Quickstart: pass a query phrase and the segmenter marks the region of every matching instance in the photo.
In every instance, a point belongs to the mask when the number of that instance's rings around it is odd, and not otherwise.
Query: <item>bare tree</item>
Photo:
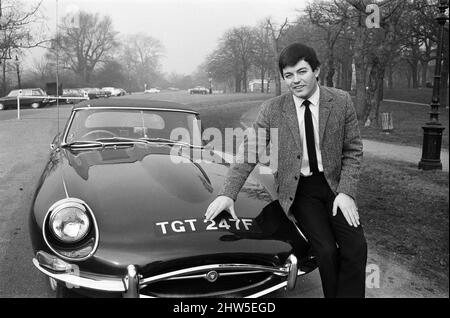
[[[7,78],[8,62],[14,66],[18,81],[20,86],[20,62],[19,57],[23,57],[23,52],[27,49],[40,46],[47,41],[43,39],[44,35],[40,24],[43,20],[39,13],[39,9],[42,1],[39,2],[26,9],[27,7],[22,1],[16,0],[6,0],[0,1],[0,62],[2,65],[2,93],[6,92],[8,83]]]
[[[138,89],[143,89],[146,83],[149,86],[154,85],[160,78],[160,61],[163,56],[165,50],[161,41],[149,35],[142,33],[137,33],[139,34],[128,35],[123,38],[122,44],[119,49],[119,60],[122,65],[123,66],[129,80],[133,82],[133,86]]]
[[[92,75],[96,67],[100,64],[108,60],[113,50],[117,45],[116,38],[117,32],[114,31],[111,18],[107,16],[100,18],[99,14],[93,14],[82,11],[79,11],[78,16],[79,25],[75,26],[71,22],[72,16],[65,16],[60,27],[61,32],[56,37],[53,41],[52,46],[49,52],[50,56],[54,58],[58,49],[63,66],[70,69],[82,79],[84,83],[90,83]]]
[[[281,95],[281,75],[278,69],[278,57],[283,47],[283,37],[286,33],[288,29],[291,24],[289,23],[287,17],[285,20],[280,26],[277,26],[269,17],[266,21],[266,27],[267,27],[272,40],[271,52],[274,71],[275,87],[275,92],[276,96]]]

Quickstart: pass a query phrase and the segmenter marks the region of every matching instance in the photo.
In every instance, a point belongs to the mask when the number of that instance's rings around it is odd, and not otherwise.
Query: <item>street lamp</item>
[[[440,157],[442,138],[442,133],[444,129],[439,121],[440,95],[441,73],[441,69],[443,50],[444,36],[444,27],[448,18],[445,13],[448,6],[447,0],[440,0],[438,6],[440,13],[436,20],[440,26],[439,33],[437,53],[433,88],[433,92],[430,115],[430,121],[426,123],[423,127],[424,132],[422,152],[422,157],[418,165],[418,169],[429,170],[442,170],[442,165]]]

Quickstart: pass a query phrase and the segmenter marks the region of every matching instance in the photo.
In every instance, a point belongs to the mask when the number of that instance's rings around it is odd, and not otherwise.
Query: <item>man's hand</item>
[[[205,214],[205,219],[207,220],[211,220],[215,218],[218,214],[224,210],[226,210],[232,215],[233,219],[237,220],[238,219],[235,212],[234,207],[234,202],[230,197],[224,196],[218,196],[209,206]]]
[[[339,193],[336,197],[333,204],[333,216],[337,216],[337,209],[340,208],[345,218],[350,226],[358,227],[360,224],[359,220],[359,216],[357,208],[353,198],[343,193]]]

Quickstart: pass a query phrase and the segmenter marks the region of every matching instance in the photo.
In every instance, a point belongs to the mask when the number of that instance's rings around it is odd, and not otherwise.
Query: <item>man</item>
[[[325,297],[365,297],[365,269],[367,257],[367,247],[355,200],[362,157],[362,145],[356,113],[349,94],[341,90],[319,86],[317,81],[320,71],[320,64],[313,49],[300,43],[294,43],[285,48],[281,53],[279,59],[279,70],[289,89],[287,93],[264,102],[253,126],[254,129],[278,128],[278,170],[275,177],[280,204],[289,218],[294,218],[302,231],[310,242],[317,260]],[[225,210],[230,212],[233,218],[237,218],[234,208],[234,201],[256,163],[245,162],[232,164],[220,194],[209,206],[205,214],[205,219],[213,219],[221,212]],[[267,137],[266,145],[271,137]]]

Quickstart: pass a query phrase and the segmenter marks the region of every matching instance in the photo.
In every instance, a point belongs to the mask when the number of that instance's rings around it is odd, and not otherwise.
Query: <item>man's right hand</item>
[[[230,197],[224,196],[218,196],[209,206],[205,214],[205,219],[207,220],[211,220],[215,218],[218,214],[225,210],[229,212],[235,220],[238,219],[235,212],[234,207],[234,202]]]

